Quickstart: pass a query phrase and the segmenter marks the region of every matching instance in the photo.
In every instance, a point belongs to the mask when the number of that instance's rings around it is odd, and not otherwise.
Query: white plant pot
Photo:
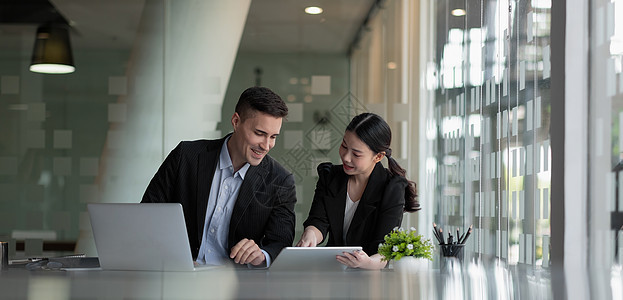
[[[429,265],[430,261],[425,258],[418,258],[410,256],[405,256],[398,260],[393,261],[394,270],[398,272],[405,273],[420,273],[425,272],[429,269]]]

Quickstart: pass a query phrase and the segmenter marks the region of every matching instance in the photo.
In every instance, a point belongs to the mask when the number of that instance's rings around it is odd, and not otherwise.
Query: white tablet
[[[362,250],[362,246],[345,246],[343,247],[288,247],[284,248],[272,263],[269,269],[271,271],[305,271],[309,270],[322,271],[341,271],[346,269],[346,266],[337,261],[336,256],[339,255],[343,255],[343,252],[352,252],[358,250]]]

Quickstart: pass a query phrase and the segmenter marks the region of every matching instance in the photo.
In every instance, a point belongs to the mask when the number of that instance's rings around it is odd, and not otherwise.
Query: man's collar
[[[226,137],[222,147],[221,150],[219,157],[219,165],[221,170],[225,169],[230,167],[233,168],[233,164],[229,153],[227,143],[228,145],[228,141],[231,137],[231,135]],[[243,180],[244,180],[246,173],[248,170],[250,166],[251,165],[247,162],[237,171]]]

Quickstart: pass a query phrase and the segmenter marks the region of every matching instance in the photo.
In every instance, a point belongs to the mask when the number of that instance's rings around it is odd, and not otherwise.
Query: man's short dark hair
[[[255,86],[247,89],[242,93],[235,108],[235,112],[237,112],[242,120],[244,120],[249,117],[256,111],[262,112],[278,118],[285,118],[288,113],[288,109],[285,103],[281,98],[281,97],[268,88]]]

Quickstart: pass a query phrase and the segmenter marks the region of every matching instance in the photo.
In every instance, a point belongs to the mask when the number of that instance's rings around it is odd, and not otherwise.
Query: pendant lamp
[[[69,32],[67,27],[62,25],[53,25],[48,24],[38,27],[30,67],[30,71],[39,73],[54,74],[65,74],[74,72],[75,70],[70,42]]]

